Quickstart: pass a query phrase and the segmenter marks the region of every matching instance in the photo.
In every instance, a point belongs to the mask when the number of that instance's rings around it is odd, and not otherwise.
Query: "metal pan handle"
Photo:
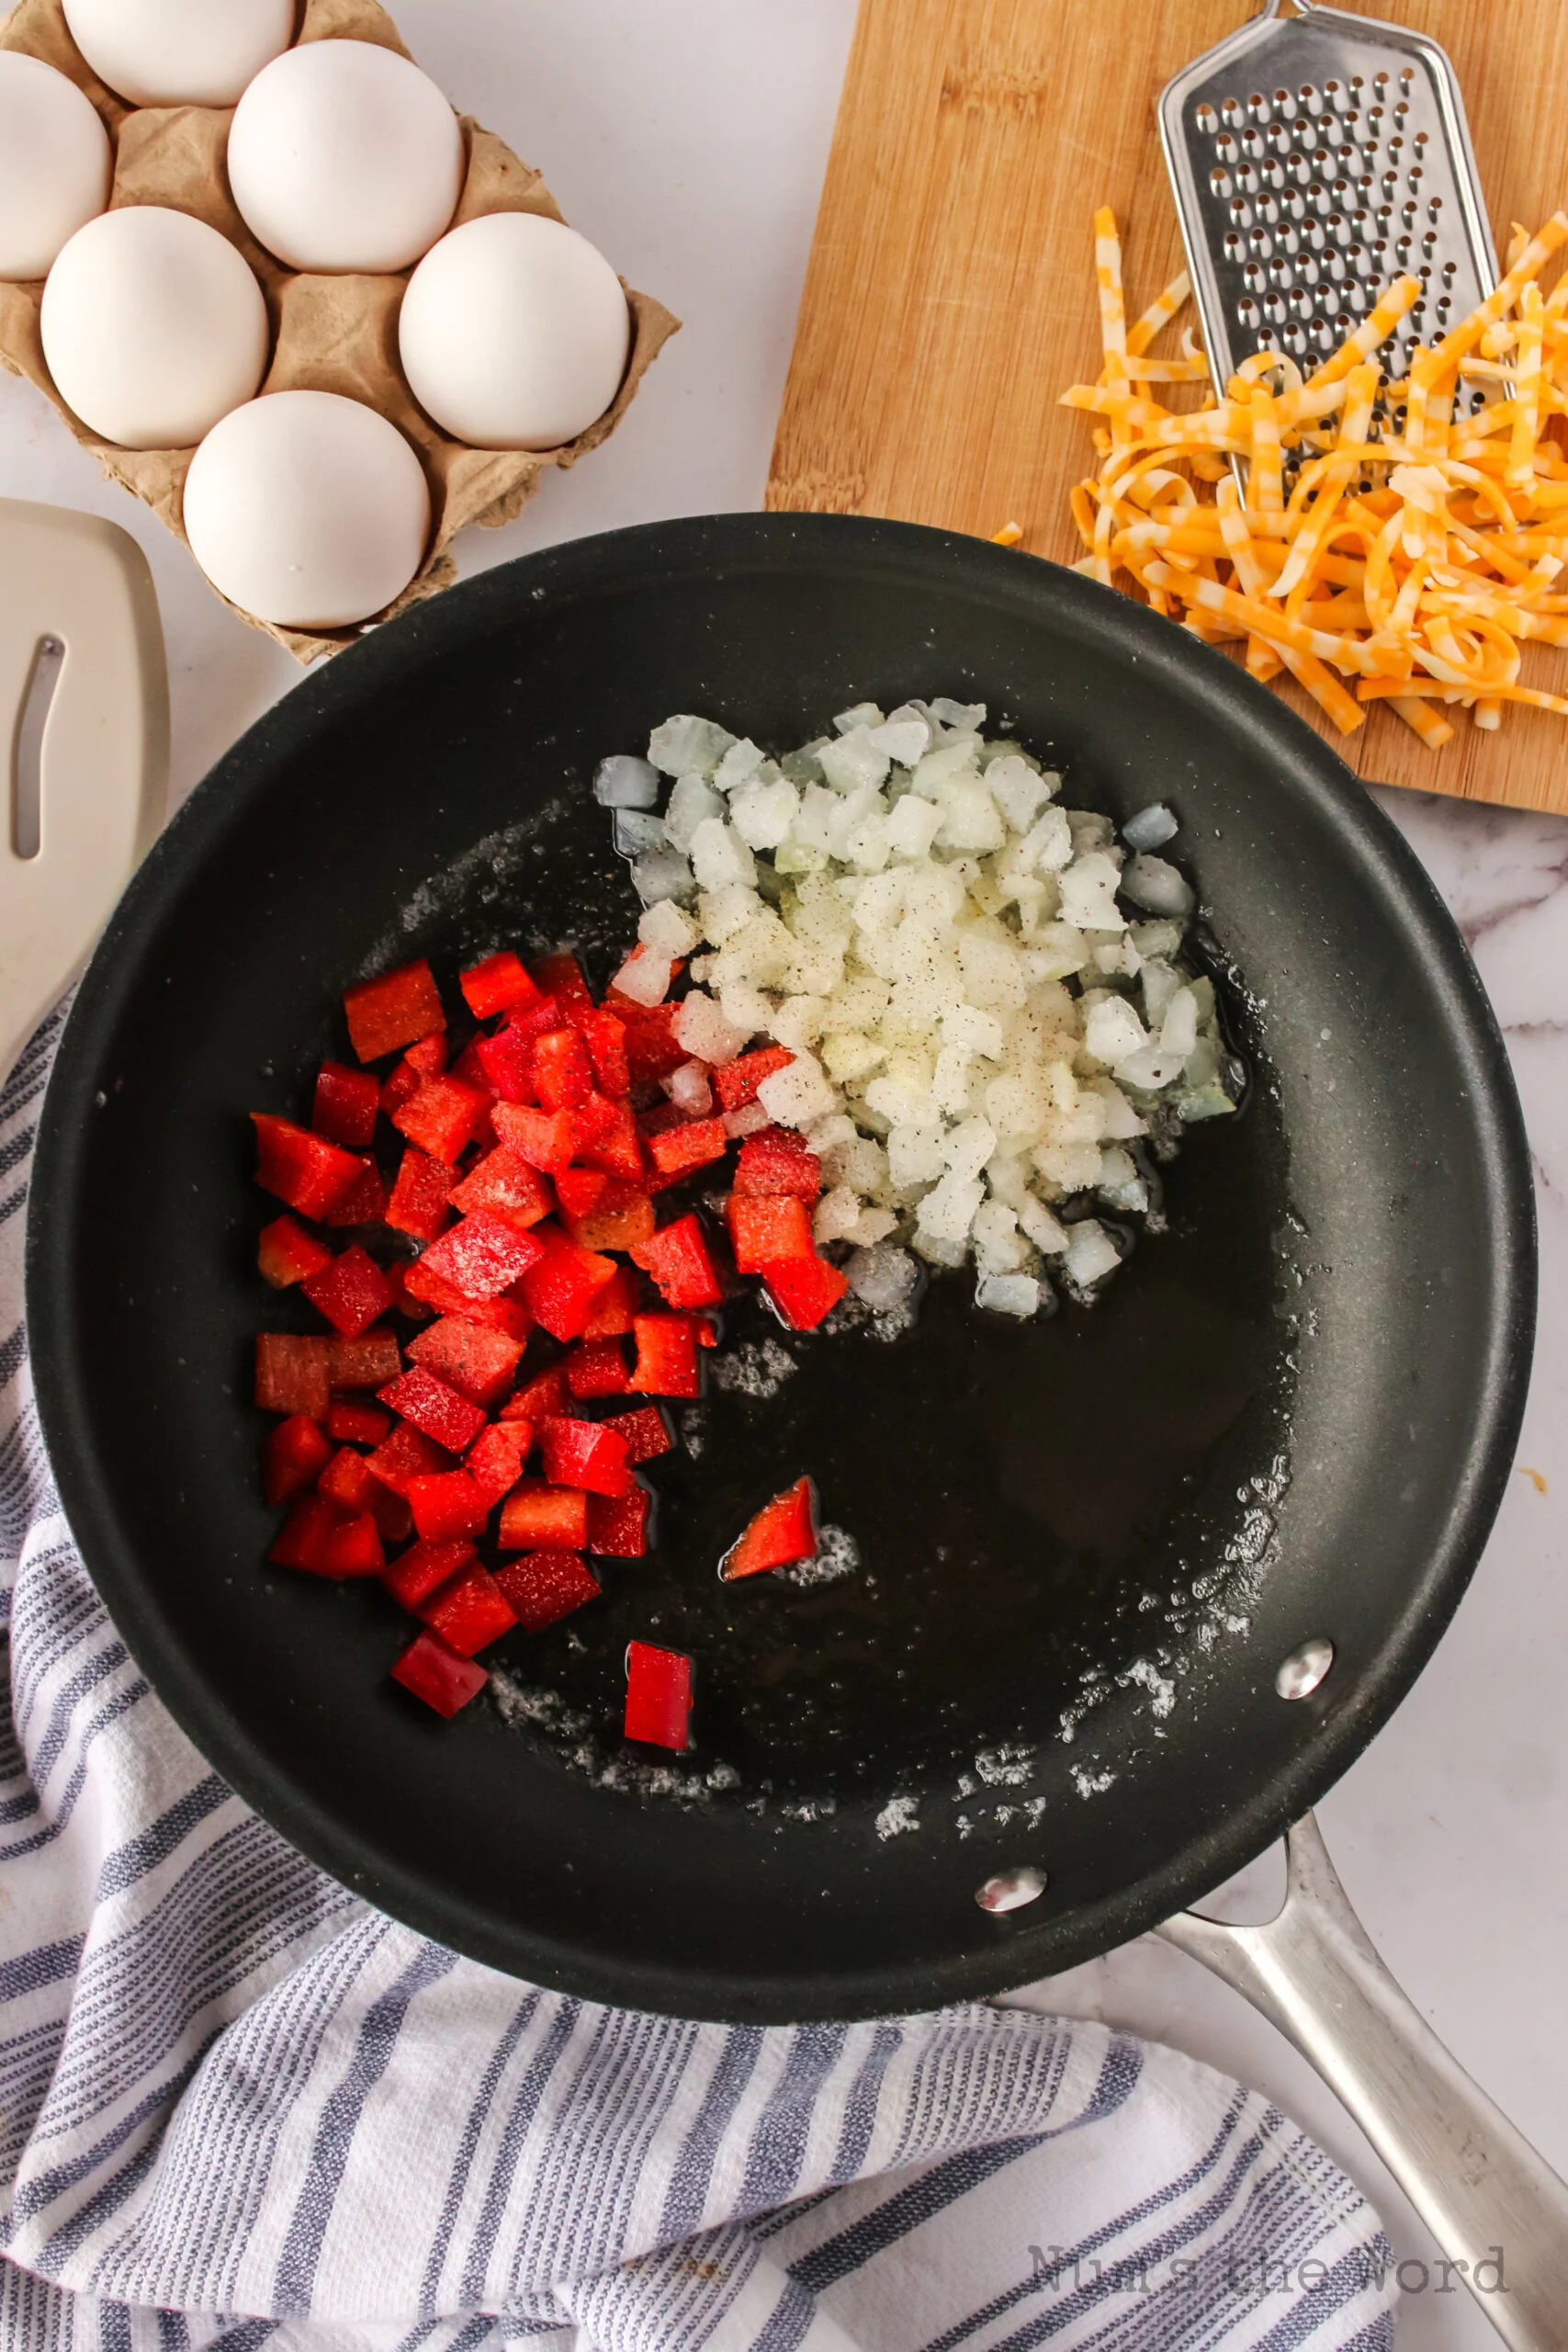
[[[1512,2352],[1563,2352],[1568,2344],[1568,2188],[1461,2069],[1386,1970],[1350,1906],[1310,1814],[1287,1835],[1288,1884],[1283,1909],[1267,1925],[1239,1928],[1183,1912],[1156,1931],[1227,1981],[1284,2033],[1341,2099],[1431,2230],[1454,2275],[1461,2276]]]

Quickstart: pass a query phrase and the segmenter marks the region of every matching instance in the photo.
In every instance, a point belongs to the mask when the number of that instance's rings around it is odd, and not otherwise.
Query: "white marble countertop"
[[[1387,791],[1382,799],[1425,861],[1466,933],[1508,1038],[1533,1145],[1543,1249],[1540,1335],[1520,1459],[1547,1480],[1515,1479],[1481,1569],[1434,1661],[1396,1717],[1325,1801],[1320,1819],[1352,1899],[1388,1963],[1442,2037],[1541,2151],[1568,2175],[1568,2036],[1562,2032],[1568,1935],[1568,823]],[[570,537],[669,515],[757,506],[761,499],[855,0],[395,0],[400,27],[426,70],[544,172],[570,220],[686,319],[613,442],[571,473],[553,476],[518,523],[458,542],[465,571]],[[1477,2352],[1495,2340],[1464,2293],[1419,2286],[1426,2235],[1335,2100],[1274,2030],[1190,1960],[1147,1939],[1035,1990],[1031,2003],[1102,2018],[1175,2044],[1263,2088],[1318,2136],[1377,2202],[1407,2269],[1399,2340],[1411,2352]],[[134,532],[152,561],[172,672],[175,787],[180,795],[299,673],[289,657],[220,606],[177,543],[130,497],[107,484],[31,388],[0,375],[0,492],[108,514]],[[1259,1863],[1249,1883],[1278,1882],[1277,1869]]]

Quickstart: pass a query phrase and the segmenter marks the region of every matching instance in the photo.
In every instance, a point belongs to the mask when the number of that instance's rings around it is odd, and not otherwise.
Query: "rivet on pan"
[[[1037,1900],[1044,1892],[1048,1883],[1046,1874],[1033,1866],[1026,1865],[991,1876],[976,1889],[975,1899],[979,1907],[993,1914],[1005,1914],[1021,1908]]]
[[[1309,1696],[1320,1687],[1334,1663],[1335,1653],[1332,1642],[1325,1637],[1314,1637],[1282,1662],[1275,1677],[1275,1689],[1281,1698],[1293,1702]]]

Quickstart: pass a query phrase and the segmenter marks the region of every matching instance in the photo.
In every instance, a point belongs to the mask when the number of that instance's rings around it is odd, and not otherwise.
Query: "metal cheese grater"
[[[1412,342],[1432,342],[1469,313],[1496,283],[1497,270],[1458,81],[1448,55],[1434,40],[1378,20],[1301,0],[1299,15],[1281,19],[1277,0],[1171,80],[1159,99],[1160,130],[1214,381],[1221,389],[1238,363],[1263,346],[1288,354],[1308,374],[1359,323],[1391,279],[1406,270],[1421,277],[1424,292],[1381,350],[1390,374],[1404,375]]]

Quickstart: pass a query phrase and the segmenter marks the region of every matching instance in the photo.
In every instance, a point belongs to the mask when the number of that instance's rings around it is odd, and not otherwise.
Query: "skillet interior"
[[[1215,1883],[1324,1789],[1395,1704],[1447,1622],[1495,1511],[1522,1403],[1534,1292],[1529,1166],[1501,1046],[1462,946],[1412,855],[1332,754],[1260,688],[1178,630],[1071,574],[945,534],[839,517],[735,516],[614,535],[506,566],[412,614],[302,684],[218,766],[148,859],[83,982],[45,1110],[29,1239],[29,1311],[40,1404],[66,1510],[118,1624],[180,1720],[240,1791],[336,1875],[446,1941],[519,1974],[650,2007],[758,2018],[874,2013],[993,1990],[1087,1958]],[[584,794],[592,763],[675,708],[699,708],[782,748],[854,698],[971,694],[1069,769],[1064,798],[1122,815],[1162,797],[1184,818],[1179,846],[1236,982],[1225,1006],[1255,1079],[1242,1116],[1193,1133],[1169,1180],[1170,1235],[1145,1241],[1098,1310],[1022,1330],[977,1327],[953,1282],[937,1285],[908,1340],[816,1340],[773,1396],[711,1396],[696,1463],[657,1465],[666,1501],[657,1563],[611,1573],[608,1603],[502,1661],[585,1719],[547,1732],[479,1706],[445,1727],[384,1680],[400,1633],[381,1598],[268,1571],[246,1384],[247,1339],[262,1318],[244,1112],[297,1108],[347,978],[423,950],[445,977],[492,944],[582,941],[602,978],[637,910]],[[739,1778],[691,1802],[626,1770],[608,1726],[625,1638],[641,1630],[698,1649],[705,1675],[697,1770]],[[721,1592],[711,1562],[746,1508],[806,1466],[871,1572],[830,1589]],[[1272,1690],[1280,1658],[1322,1631],[1339,1657],[1316,1699],[1287,1706]],[[974,1907],[979,1880],[1025,1860],[1049,1870],[1046,1897],[1001,1921]],[[895,1798],[913,1799],[919,1827],[887,1837]]]

